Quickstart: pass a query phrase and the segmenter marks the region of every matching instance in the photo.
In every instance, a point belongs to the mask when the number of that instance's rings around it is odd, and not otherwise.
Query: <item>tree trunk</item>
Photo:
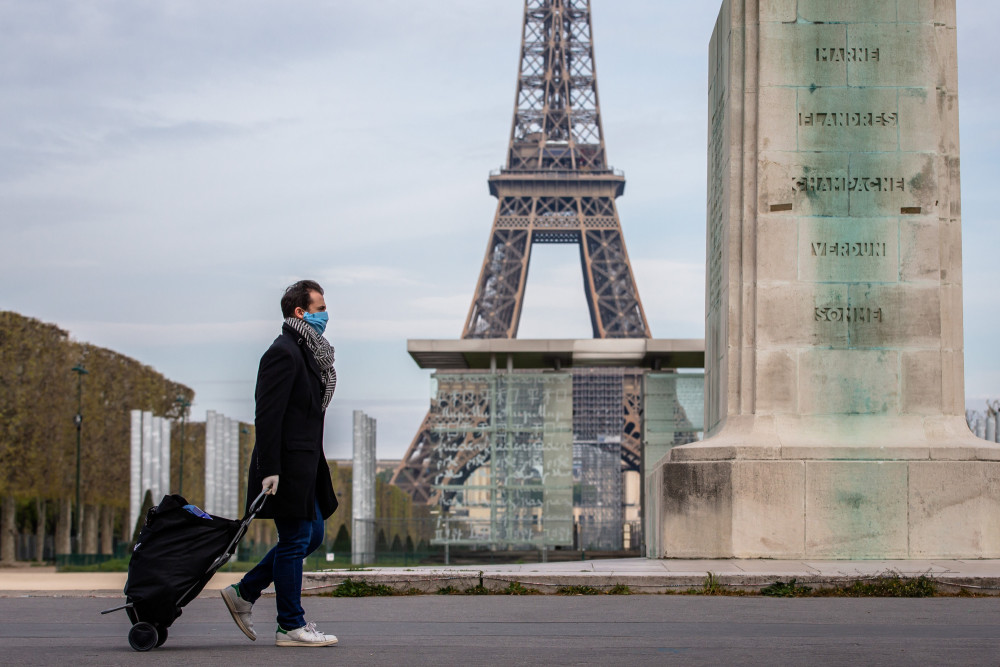
[[[4,496],[2,504],[2,509],[0,509],[0,562],[7,564],[11,564],[15,562],[16,558],[16,527],[15,523],[16,505],[15,500],[13,496]]]
[[[251,542],[254,546],[256,548],[262,540],[261,539],[262,532],[261,527],[261,522],[255,521],[251,525]]]
[[[58,501],[59,505],[59,509],[56,528],[55,553],[59,555],[70,555],[72,552],[72,542],[71,538],[72,530],[72,507],[70,498],[64,498]]]
[[[84,505],[82,543],[83,547],[81,553],[90,555],[98,553],[98,507],[94,505]]]
[[[40,498],[36,498],[36,514],[37,518],[35,536],[35,560],[41,563],[44,559],[44,549],[47,524],[46,505],[45,499]]]
[[[85,507],[81,502],[78,507],[74,500],[73,504],[75,511],[75,525],[73,529],[75,532],[75,553],[81,554],[86,553],[84,550],[84,531]]]
[[[129,507],[123,510],[123,515],[121,523],[121,532],[119,536],[120,541],[127,543],[129,543],[132,536],[133,526],[127,525],[129,524],[131,508]]]
[[[100,549],[99,553],[103,555],[113,555],[113,528],[115,511],[114,508],[107,506],[101,506],[100,511]]]

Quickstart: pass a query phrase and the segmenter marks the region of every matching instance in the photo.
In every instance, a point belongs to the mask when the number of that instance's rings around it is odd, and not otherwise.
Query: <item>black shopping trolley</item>
[[[232,557],[240,540],[266,500],[266,493],[261,491],[240,521],[199,513],[180,495],[165,495],[159,505],[150,509],[131,555],[125,588],[126,604],[100,613],[107,614],[124,609],[133,625],[128,634],[129,646],[138,651],[146,651],[162,645],[167,639],[169,626],[181,615],[183,607],[200,593],[219,568]]]

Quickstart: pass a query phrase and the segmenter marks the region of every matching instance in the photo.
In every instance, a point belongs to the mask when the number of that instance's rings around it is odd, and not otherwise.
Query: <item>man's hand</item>
[[[277,493],[279,478],[277,474],[263,479],[262,484],[262,490],[266,491],[270,495],[274,495]]]

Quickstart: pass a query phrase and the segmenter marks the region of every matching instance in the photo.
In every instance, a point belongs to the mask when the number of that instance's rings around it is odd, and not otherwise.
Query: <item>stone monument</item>
[[[972,436],[964,419],[962,299],[955,0],[724,0],[710,45],[705,441],[675,448],[657,464],[648,491],[660,499],[661,537],[649,555],[665,557],[869,558],[1000,557],[1000,447]]]

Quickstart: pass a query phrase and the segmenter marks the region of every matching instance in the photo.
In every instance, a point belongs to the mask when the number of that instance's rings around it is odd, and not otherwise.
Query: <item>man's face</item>
[[[324,296],[318,292],[314,291],[310,291],[310,304],[307,311],[300,308],[295,308],[295,316],[302,320],[306,312],[312,313],[325,312],[327,309]]]

